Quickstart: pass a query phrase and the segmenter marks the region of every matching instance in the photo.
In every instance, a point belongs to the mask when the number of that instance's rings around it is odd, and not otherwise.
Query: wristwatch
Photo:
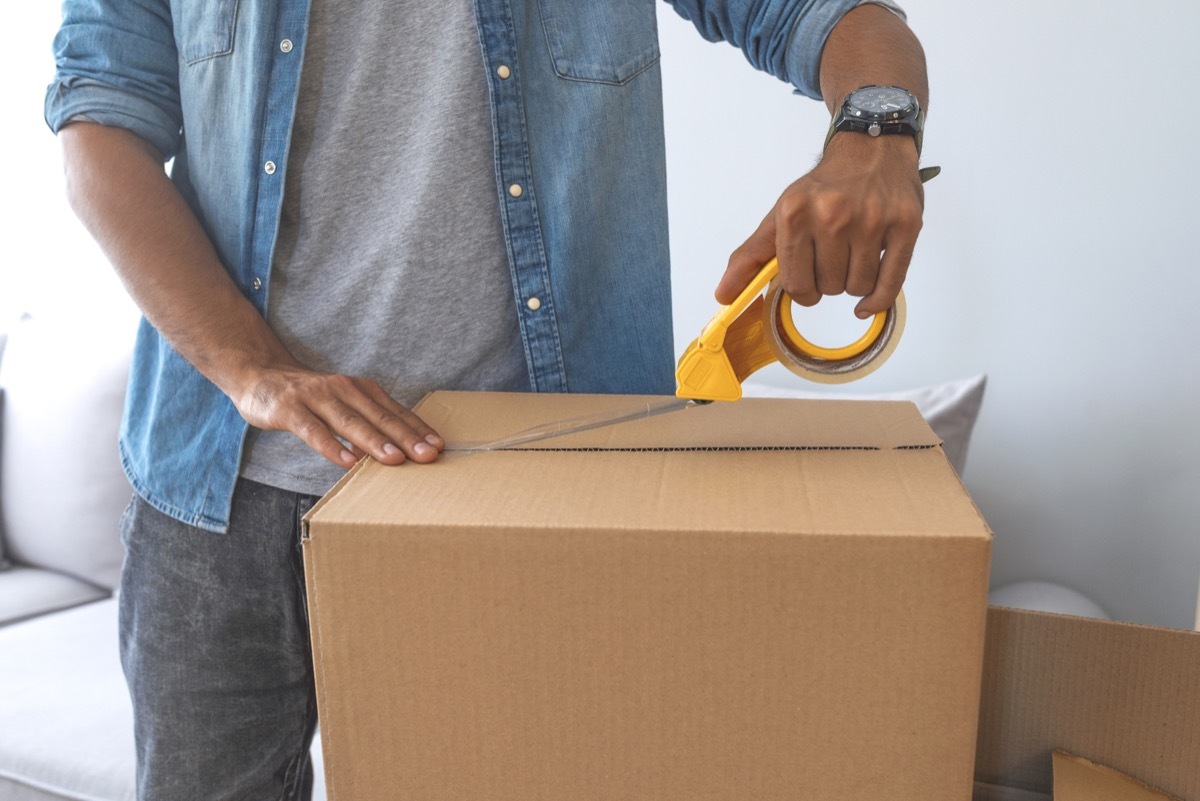
[[[893,86],[868,85],[851,92],[839,108],[832,122],[825,143],[826,147],[835,134],[840,131],[852,131],[865,133],[873,137],[881,135],[911,135],[915,140],[919,156],[921,149],[924,114],[916,97],[904,88]]]

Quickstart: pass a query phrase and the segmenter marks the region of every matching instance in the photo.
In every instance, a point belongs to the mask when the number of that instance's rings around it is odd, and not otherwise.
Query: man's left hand
[[[924,193],[918,170],[918,156],[914,139],[900,135],[869,136],[860,132],[840,132],[831,139],[819,165],[787,188],[755,232],[731,255],[726,271],[715,292],[718,302],[729,305],[769,259],[778,256],[781,284],[796,303],[813,306],[824,296],[845,293],[862,298],[854,312],[863,319],[891,308],[903,284],[922,224]]]

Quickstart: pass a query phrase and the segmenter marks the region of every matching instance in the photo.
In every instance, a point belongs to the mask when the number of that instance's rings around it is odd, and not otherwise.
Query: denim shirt
[[[534,391],[668,394],[674,391],[663,124],[655,3],[649,0],[475,0],[476,19],[489,86],[497,191],[522,339]],[[45,118],[55,132],[76,115],[133,131],[173,160],[171,178],[200,221],[231,277],[260,312],[265,314],[299,86],[310,0],[64,0],[62,27],[54,42],[57,72],[47,92]],[[248,426],[228,398],[180,356],[144,319],[138,335],[120,440],[121,461],[134,488],[149,504],[187,524],[224,532]],[[709,40],[731,42],[755,65],[817,98],[819,59],[828,32],[858,0],[672,0],[673,7]]]

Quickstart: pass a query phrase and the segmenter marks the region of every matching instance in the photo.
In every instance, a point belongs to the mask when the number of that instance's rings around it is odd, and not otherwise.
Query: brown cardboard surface
[[[1055,751],[1053,755],[1054,801],[1178,801],[1125,775],[1111,769],[1061,751]]]
[[[723,799],[966,800],[971,794],[990,533],[912,405],[776,401],[716,405],[576,435],[583,451],[540,450],[448,454],[434,465],[391,468],[364,461],[309,514],[304,545],[328,789],[332,801],[387,799]],[[452,442],[504,436],[547,420],[629,408],[630,397],[438,393],[420,411]]]
[[[1134,777],[1166,793],[1191,801],[1200,800],[1200,633],[995,607],[989,609],[976,766],[976,800],[1049,798],[1053,787],[1051,753],[1059,748]]]
[[[816,401],[793,403],[785,413],[774,399],[747,398],[735,403],[714,403],[532,443],[524,449],[698,449],[709,448],[742,449],[790,447],[795,449],[844,448],[887,449],[932,447],[941,443],[910,403],[865,403],[861,401]],[[550,421],[565,421],[634,412],[641,406],[663,403],[662,396],[594,395],[571,395],[502,393],[438,392],[423,399],[417,408],[423,419],[440,432],[449,431],[449,447],[465,447],[515,434]]]

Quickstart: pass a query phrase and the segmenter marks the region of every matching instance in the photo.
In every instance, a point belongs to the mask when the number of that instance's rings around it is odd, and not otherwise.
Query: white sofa
[[[7,346],[0,341],[0,593],[0,801],[45,801],[52,800],[123,801],[134,796],[132,716],[118,657],[115,591],[123,555],[117,525],[131,491],[118,463],[116,443],[135,321],[121,325],[26,319],[9,328]],[[913,400],[945,442],[949,458],[960,471],[985,387],[983,376],[891,396]],[[805,395],[798,380],[792,389],[747,384],[747,395]],[[317,800],[325,798],[319,746],[314,746]]]
[[[134,798],[135,767],[132,714],[118,657],[116,591],[123,554],[117,524],[131,492],[119,464],[116,444],[135,321],[124,327],[25,318],[0,333],[0,709],[0,801],[126,801]],[[314,748],[318,800],[324,798],[319,746]]]

